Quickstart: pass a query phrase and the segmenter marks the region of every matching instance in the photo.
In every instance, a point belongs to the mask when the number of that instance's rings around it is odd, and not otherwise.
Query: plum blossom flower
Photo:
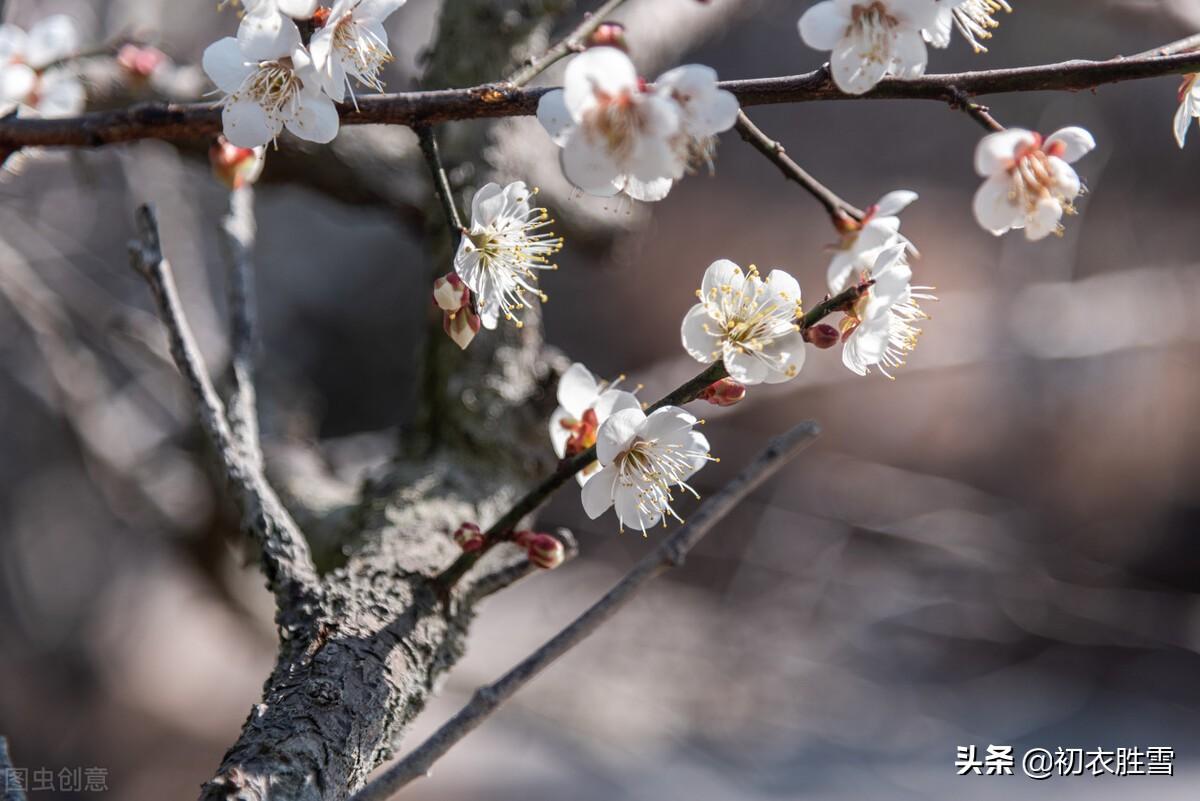
[[[325,90],[335,101],[342,102],[348,87],[353,95],[350,78],[377,92],[385,91],[379,75],[383,67],[393,59],[388,43],[388,36],[383,24],[387,17],[402,6],[407,0],[337,0],[332,6],[322,28],[313,35],[309,47],[315,67],[322,77]]]
[[[966,0],[961,5],[953,10],[953,24],[977,53],[987,52],[987,48],[981,42],[992,38],[992,31],[1001,24],[994,17],[1000,10],[1010,14],[1013,9],[1006,0]]]
[[[662,199],[685,170],[687,153],[676,144],[684,127],[680,107],[665,94],[653,91],[640,79],[630,58],[624,53],[613,47],[593,47],[575,57],[566,67],[563,89],[546,93],[539,101],[537,118],[561,150],[560,163],[566,179],[588,194],[610,197],[623,191],[636,200],[653,201]]]
[[[79,40],[75,22],[67,15],[57,14],[40,20],[27,32],[11,24],[0,25],[0,115],[6,115],[16,110],[19,116],[62,117],[78,114],[85,107],[86,95],[83,85],[77,77],[67,69],[52,65],[78,52]]]
[[[1036,241],[1063,230],[1060,220],[1064,214],[1075,214],[1073,200],[1084,191],[1079,177],[1070,165],[1095,148],[1095,140],[1089,132],[1079,127],[1067,127],[1043,140],[1040,134],[1016,128],[987,135],[979,144],[975,158],[976,172],[986,180],[974,198],[974,212],[980,226],[998,236],[1014,229],[1024,229],[1028,240]]]
[[[581,363],[573,363],[560,378],[557,392],[558,406],[549,421],[549,432],[555,454],[560,459],[571,457],[583,452],[595,444],[599,427],[612,413],[626,409],[640,409],[641,405],[633,393],[614,388],[619,381],[612,384],[600,381]],[[581,486],[599,468],[595,461],[575,475]]]
[[[318,12],[319,0],[243,0],[241,4],[245,10],[237,34],[246,54],[256,60],[269,60],[299,45],[300,39],[299,32],[292,20],[308,20]]]
[[[494,329],[501,316],[522,326],[515,313],[524,308],[524,295],[530,291],[545,303],[546,297],[538,288],[536,271],[558,269],[547,260],[562,248],[562,238],[541,230],[552,223],[545,209],[531,206],[532,191],[520,180],[503,187],[491,182],[478,190],[473,199],[471,226],[464,231],[455,259],[455,270],[477,298],[479,315],[485,328]]]
[[[640,408],[615,411],[600,427],[597,437],[597,457],[603,468],[583,486],[581,497],[585,511],[593,520],[614,506],[623,531],[626,525],[644,532],[668,515],[681,521],[673,506],[674,498],[672,489],[677,486],[698,497],[697,493],[685,482],[711,458],[707,438],[692,429],[699,421],[680,407],[666,406],[647,416]]]
[[[867,209],[862,221],[847,219],[839,226],[842,230],[842,239],[833,249],[834,253],[827,271],[827,279],[830,293],[836,294],[846,289],[865,269],[869,269],[883,250],[894,244],[903,243],[911,248],[911,243],[899,233],[900,225],[899,213],[919,198],[917,193],[907,190],[897,190],[887,194]]]
[[[1179,107],[1174,118],[1174,130],[1175,138],[1180,148],[1184,148],[1187,133],[1193,118],[1200,118],[1200,86],[1198,82],[1200,74],[1191,74],[1184,77],[1178,93],[1179,99]]]
[[[914,349],[921,331],[914,324],[929,317],[920,308],[919,301],[936,301],[936,297],[928,293],[931,287],[915,287],[911,286],[912,272],[907,262],[905,245],[895,244],[881,252],[873,267],[861,275],[862,282],[871,282],[841,323],[843,343],[843,362],[848,369],[860,375],[867,375],[873,366],[890,379],[894,377],[887,371],[903,365],[907,354]]]
[[[332,100],[322,93],[320,81],[308,54],[300,44],[299,33],[292,21],[284,20],[292,35],[279,38],[275,51],[257,49],[261,56],[252,55],[240,38],[226,37],[209,46],[204,53],[202,61],[204,71],[225,95],[222,113],[224,134],[235,146],[252,148],[274,141],[285,128],[301,139],[321,143],[332,141],[339,129],[339,116]]]
[[[690,166],[704,165],[712,169],[717,134],[731,129],[737,120],[739,105],[735,95],[719,88],[716,70],[703,65],[683,65],[662,74],[655,82],[656,91],[667,96],[677,104],[681,114],[681,134],[676,139],[676,148],[682,150],[684,161]]]
[[[798,21],[801,39],[811,48],[830,52],[830,65],[835,84],[848,94],[863,94],[871,89],[887,74],[903,78],[916,78],[924,74],[928,58],[926,43],[921,31],[945,26],[945,13],[962,0],[824,0],[810,7]]]
[[[805,341],[795,321],[802,313],[800,287],[794,278],[781,270],[772,270],[764,280],[753,265],[745,275],[739,266],[728,260],[718,260],[707,268],[697,295],[699,302],[685,315],[681,328],[681,338],[685,350],[698,361],[709,364],[721,358],[732,379],[746,385],[784,382],[795,377],[803,365],[805,357]]]

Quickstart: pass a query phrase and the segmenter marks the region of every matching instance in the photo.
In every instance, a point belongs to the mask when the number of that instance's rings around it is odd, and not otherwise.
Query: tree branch
[[[512,74],[505,82],[515,88],[523,87],[555,63],[573,53],[578,52],[583,48],[588,38],[594,33],[610,14],[626,1],[624,0],[609,0],[594,12],[587,14],[582,22],[565,37],[540,56],[528,59],[525,65]]]
[[[3,786],[0,790],[4,793],[0,797],[5,801],[26,801],[26,795],[17,775],[9,753],[7,739],[0,735],[0,775],[3,779]]]
[[[720,491],[702,504],[690,520],[643,559],[598,601],[540,648],[492,684],[479,688],[470,702],[415,750],[351,797],[351,801],[384,801],[410,782],[427,774],[434,762],[479,725],[502,704],[553,662],[585,639],[631,600],[645,584],[670,568],[682,565],[688,552],[751,492],[777,472],[817,437],[820,428],[809,420],[770,442],[766,450]]]
[[[440,154],[437,141],[432,128],[424,123],[413,126],[414,131],[418,136],[421,149],[430,170],[436,194],[440,200],[451,234],[451,249],[457,247],[464,228],[462,220]]]
[[[799,75],[721,82],[721,87],[735,94],[744,107],[760,105],[830,100],[917,99],[954,102],[958,91],[968,96],[1037,91],[1082,91],[1117,82],[1200,72],[1200,53],[1184,53],[1175,55],[1119,58],[1103,61],[1076,60],[1030,67],[929,75],[914,80],[886,79],[865,95],[847,95],[835,87],[826,68]],[[0,152],[34,146],[62,146],[87,147],[152,138],[175,141],[195,139],[215,134],[222,129],[219,103],[175,104],[149,103],[111,111],[92,112],[78,117],[51,119],[19,118],[0,120]],[[538,101],[550,88],[517,89],[500,82],[467,88],[358,97],[358,108],[342,104],[339,108],[343,125],[381,124],[418,125],[453,120],[525,116],[535,113]]]
[[[168,336],[171,355],[197,407],[201,426],[242,511],[244,530],[254,538],[261,550],[262,567],[277,601],[278,620],[304,613],[304,608],[319,592],[318,581],[307,543],[295,523],[265,479],[260,469],[245,457],[230,427],[224,408],[202,359],[180,301],[170,265],[162,253],[157,222],[150,206],[141,206],[136,214],[139,239],[129,242],[131,265],[150,285]]]
[[[248,185],[231,191],[229,198],[229,211],[222,221],[228,264],[228,299],[230,323],[231,383],[228,411],[229,424],[237,444],[252,466],[260,469],[263,460],[257,413],[254,365],[257,342],[253,252],[256,235],[253,188]]]

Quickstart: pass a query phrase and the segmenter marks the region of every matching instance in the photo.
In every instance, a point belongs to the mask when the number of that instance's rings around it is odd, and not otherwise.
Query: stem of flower
[[[429,125],[421,124],[412,127],[418,136],[421,148],[432,175],[435,190],[443,207],[451,233],[451,243],[452,249],[457,246],[464,227],[441,159],[437,141],[432,129]]]
[[[586,16],[582,22],[565,37],[540,56],[528,60],[525,65],[512,74],[505,82],[513,88],[523,87],[551,66],[567,56],[582,49],[587,40],[605,20],[607,16],[617,9],[626,0],[608,0],[602,6]]]
[[[985,128],[991,132],[1005,131],[1005,126],[991,115],[989,107],[975,102],[970,96],[956,87],[951,87],[948,94],[948,101],[952,109],[961,110]]]

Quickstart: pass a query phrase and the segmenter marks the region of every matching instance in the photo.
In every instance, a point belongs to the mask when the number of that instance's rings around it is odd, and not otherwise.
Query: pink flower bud
[[[234,145],[220,135],[210,148],[209,155],[214,176],[229,189],[234,190],[255,183],[261,174],[265,161],[265,148],[243,148]]]
[[[451,272],[435,280],[433,291],[433,298],[438,307],[447,312],[456,312],[469,304],[469,290],[456,273]]]
[[[806,341],[820,349],[827,349],[832,347],[840,341],[841,335],[838,330],[829,324],[821,323],[804,329],[803,334]]]
[[[453,539],[460,547],[464,552],[469,553],[482,549],[485,539],[480,529],[477,525],[470,523],[464,523],[453,533]]]
[[[456,312],[444,312],[443,324],[444,332],[464,351],[470,344],[481,327],[480,319],[472,310],[468,304]]]
[[[621,23],[609,21],[600,24],[587,40],[587,47],[597,47],[602,46],[613,47],[628,52],[627,43],[625,37],[625,27]]]
[[[717,406],[725,407],[734,405],[742,400],[746,394],[746,386],[731,378],[724,378],[708,386],[700,393],[699,398]]]
[[[514,534],[514,542],[525,549],[531,563],[542,569],[553,569],[562,564],[565,559],[565,550],[561,542],[556,538],[549,534],[530,531],[521,531]]]
[[[119,50],[116,57],[117,63],[135,78],[142,80],[149,78],[158,67],[169,61],[168,57],[160,50],[151,46],[144,46],[133,44],[125,44]]]

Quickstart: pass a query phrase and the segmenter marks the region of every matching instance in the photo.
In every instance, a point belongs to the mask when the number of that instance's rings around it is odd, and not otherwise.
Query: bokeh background
[[[883,101],[755,108],[753,118],[839,193],[862,206],[896,187],[921,194],[903,226],[923,253],[915,273],[941,295],[917,351],[895,381],[847,373],[836,352],[811,352],[800,379],[709,415],[708,434],[722,462],[697,476],[701,492],[716,488],[774,433],[805,417],[821,421],[823,439],[746,503],[688,560],[458,746],[409,796],[428,799],[805,799],[1194,798],[1200,783],[1200,547],[1200,378],[1199,143],[1180,153],[1170,134],[1178,79],[1165,78],[1082,93],[992,97],[1000,121],[1049,132],[1066,123],[1087,125],[1100,147],[1078,166],[1090,190],[1061,240],[992,239],[970,217],[977,124],[939,103]],[[270,600],[231,531],[139,279],[128,270],[124,248],[136,202],[156,202],[185,298],[211,364],[223,365],[221,255],[216,232],[224,195],[192,152],[154,142],[90,152],[41,154],[0,186],[0,725],[21,767],[105,767],[113,799],[193,798],[235,736],[273,661]],[[317,189],[271,162],[258,195],[264,421],[275,464],[331,472],[351,485],[386,460],[413,405],[417,347],[433,265],[414,214],[429,200],[408,132],[353,132],[348,145],[386,149],[397,170]],[[568,240],[545,313],[548,340],[601,375],[627,374],[653,398],[696,370],[679,346],[678,327],[705,266],[716,257],[793,271],[811,298],[820,297],[831,229],[818,206],[733,135],[722,137],[716,176],[691,176],[654,207],[587,202],[563,188],[551,145],[534,121],[496,125],[487,151],[451,171],[465,185],[492,169],[541,184]],[[596,597],[651,545],[607,519],[587,521],[572,490],[553,500],[542,521],[573,528],[583,545],[580,559],[490,600],[474,626],[468,653],[400,748],[407,748]],[[820,65],[794,32],[807,1],[630,0],[634,54],[650,75],[683,59],[713,64],[725,78],[788,74]],[[975,56],[961,39],[931,57],[932,72],[1134,54],[1200,30],[1200,9],[1188,1],[1016,0],[986,55]],[[93,42],[133,29],[156,32],[162,48],[183,66],[236,23],[209,0],[8,1],[6,19],[24,25],[55,10],[74,14]],[[1175,778],[956,777],[956,745],[1035,747],[1174,747]],[[412,0],[390,21],[398,56],[388,87],[414,87],[439,3]],[[459,126],[462,142],[483,135],[475,123]],[[299,446],[320,443],[318,468]]]

